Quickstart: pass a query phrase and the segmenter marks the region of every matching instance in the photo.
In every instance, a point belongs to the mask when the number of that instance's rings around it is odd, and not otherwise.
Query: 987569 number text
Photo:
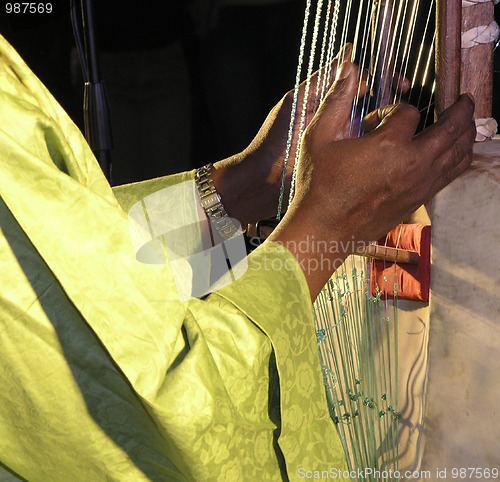
[[[53,9],[52,3],[32,2],[25,2],[19,3],[5,3],[5,12],[8,14],[43,14],[45,13],[50,14]]]

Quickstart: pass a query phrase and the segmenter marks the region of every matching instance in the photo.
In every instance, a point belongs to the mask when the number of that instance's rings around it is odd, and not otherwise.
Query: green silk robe
[[[307,284],[297,261],[286,249],[271,243],[258,248],[248,259],[248,271],[237,281],[201,299],[179,302],[169,265],[148,265],[136,261],[131,245],[127,216],[128,209],[137,201],[162,188],[194,177],[192,172],[111,189],[79,130],[8,43],[0,38],[0,480],[23,478],[30,481],[177,480],[223,481],[301,479],[310,471],[333,471],[347,469],[337,430],[329,417]],[[268,269],[272,266],[286,266],[290,269]]]

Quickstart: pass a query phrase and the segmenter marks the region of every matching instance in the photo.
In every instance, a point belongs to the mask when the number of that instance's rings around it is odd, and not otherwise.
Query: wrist
[[[292,205],[281,222],[266,241],[274,242],[282,245],[294,255],[303,271],[311,294],[311,300],[315,299],[334,271],[339,268],[352,251],[353,240],[343,232],[325,227],[325,223],[320,221],[315,222],[315,218],[310,216],[310,212],[300,206]]]
[[[231,157],[215,163],[212,168],[212,179],[228,215],[238,220],[244,226],[271,217],[276,213],[279,191],[275,183],[269,182],[263,169],[261,160],[257,153],[246,150]]]

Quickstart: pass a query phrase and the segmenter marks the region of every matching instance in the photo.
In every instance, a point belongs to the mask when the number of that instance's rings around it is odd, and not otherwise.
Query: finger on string
[[[449,150],[465,132],[471,129],[472,121],[474,110],[474,103],[472,97],[467,94],[462,94],[459,98],[457,102],[447,109],[440,117],[437,122],[426,129],[415,137],[415,147],[434,159],[436,159]]]
[[[316,85],[319,76],[320,79],[323,74],[330,66],[330,72],[329,79],[321,81],[325,83],[328,90],[336,77],[339,67],[344,61],[344,59],[350,60],[352,53],[352,47],[353,47],[351,43],[346,43],[339,51],[330,63],[330,64],[325,65],[318,70],[311,76],[310,83],[310,90],[311,94],[315,92]],[[307,81],[303,81],[300,86],[301,93],[304,91]]]
[[[318,129],[325,128],[330,133],[335,132],[334,139],[342,139],[345,125],[350,119],[352,105],[357,90],[356,67],[350,61],[346,61],[340,66],[336,81],[335,81],[321,105],[315,117]]]
[[[395,72],[392,85],[394,91],[398,94],[405,94],[409,91],[410,87],[410,83],[409,79],[402,75],[398,72]]]
[[[327,87],[330,88],[331,85],[336,78],[341,65],[346,61],[351,61],[353,47],[352,43],[346,43],[339,51],[330,63],[331,68],[330,73],[330,78],[328,79],[328,83]],[[327,66],[322,67],[327,69]]]
[[[339,51],[335,57],[334,60],[336,59],[338,61],[338,65],[340,65],[346,61],[348,61],[352,62],[353,50],[353,45],[351,42],[347,42]]]
[[[369,113],[362,121],[362,127],[365,132],[369,132],[377,129],[391,131],[392,135],[399,137],[410,139],[414,136],[420,120],[420,114],[416,108],[407,104],[395,104],[383,107]]]
[[[358,92],[357,96],[362,99],[368,91],[368,84],[369,74],[368,70],[364,69],[359,70],[361,69],[357,66],[358,72],[357,71],[358,83]]]
[[[367,114],[362,120],[361,125],[362,129],[366,132],[369,132],[375,130],[379,125],[382,119],[379,115],[379,109],[377,109]]]

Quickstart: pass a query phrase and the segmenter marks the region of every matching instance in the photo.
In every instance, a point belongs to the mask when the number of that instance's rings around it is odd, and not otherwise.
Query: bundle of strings
[[[398,311],[397,286],[394,286],[394,300],[383,300],[376,290],[373,297],[370,285],[369,264],[361,256],[352,256],[335,272],[316,300],[314,306],[318,343],[331,416],[337,425],[351,469],[367,469],[358,480],[380,480],[380,470],[398,469],[398,436],[400,415],[398,411]],[[402,91],[393,88],[399,77],[408,79],[410,86],[403,100],[416,105],[422,112],[422,127],[433,120],[435,17],[434,0],[401,0],[387,1],[365,0],[306,0],[306,4],[289,133],[278,213],[283,211],[286,172],[292,151],[295,156],[290,201],[294,196],[296,172],[299,163],[300,143],[306,124],[306,102],[299,102],[299,85],[305,76],[304,96],[315,111],[327,94],[335,52],[348,41],[353,44],[351,61],[359,65],[359,78],[365,72],[369,94],[361,96],[359,90],[352,107],[350,137],[363,135],[359,120],[374,108],[402,101]],[[292,137],[298,135],[298,148],[292,150]],[[310,83],[314,70],[319,70],[316,82]],[[342,193],[332,191],[332,196],[341,197]],[[294,121],[298,115],[300,119],[299,125]]]

